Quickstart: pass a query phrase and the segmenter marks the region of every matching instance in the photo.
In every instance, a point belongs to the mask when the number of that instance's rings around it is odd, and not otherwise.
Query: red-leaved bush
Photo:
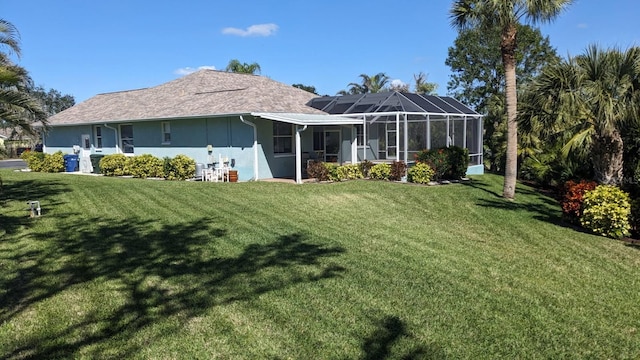
[[[570,180],[565,183],[564,188],[563,195],[561,203],[563,214],[569,221],[578,222],[582,214],[583,195],[588,191],[595,189],[597,185],[597,182],[583,180],[578,183]]]

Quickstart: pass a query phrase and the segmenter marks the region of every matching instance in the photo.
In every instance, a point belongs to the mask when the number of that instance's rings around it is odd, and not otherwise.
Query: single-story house
[[[455,114],[430,113],[408,105],[421,95],[391,92],[386,94],[388,103],[395,99],[405,108],[370,107],[363,112],[347,111],[336,105],[349,97],[320,97],[305,91],[261,76],[209,70],[201,70],[155,87],[97,95],[49,118],[50,127],[44,137],[44,152],[51,153],[60,150],[68,154],[79,148],[82,155],[122,153],[126,155],[151,154],[160,158],[183,154],[202,164],[209,164],[227,157],[242,181],[272,178],[292,178],[301,183],[306,160],[313,158],[340,163],[368,160],[409,160],[410,149],[449,144],[472,146],[471,171],[478,172],[477,165],[481,165],[482,141],[481,116],[456,101]],[[422,135],[412,135],[413,131],[422,131]],[[434,125],[419,127],[417,123]],[[359,102],[374,100],[368,97]],[[447,102],[451,98],[437,98]]]

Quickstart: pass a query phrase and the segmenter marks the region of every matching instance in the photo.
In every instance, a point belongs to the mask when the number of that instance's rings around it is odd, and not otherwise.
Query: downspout
[[[301,129],[296,126],[296,134],[295,138],[296,144],[296,183],[301,185],[302,181],[302,165],[301,160],[302,162],[301,153],[301,137],[300,133],[306,130],[308,125],[304,125]]]
[[[114,131],[115,139],[115,143],[116,153],[121,153],[121,152],[118,145],[118,132],[116,128],[111,127],[105,123],[104,126],[106,128],[111,129]]]
[[[240,117],[240,121],[252,127],[253,129],[253,134],[254,140],[253,144],[254,160],[254,175],[253,177],[255,181],[257,181],[259,172],[258,171],[258,156],[257,135],[257,128],[255,124],[248,120],[245,120],[241,114]]]

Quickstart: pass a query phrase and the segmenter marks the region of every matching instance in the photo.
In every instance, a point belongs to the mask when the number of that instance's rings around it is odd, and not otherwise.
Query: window
[[[120,125],[120,129],[121,145],[122,151],[126,154],[133,154],[134,152],[133,125]]]
[[[274,154],[289,154],[293,153],[293,125],[285,123],[273,121],[273,132]]]
[[[162,144],[169,144],[171,143],[171,139],[170,124],[169,122],[162,122],[161,124],[162,138]]]
[[[98,149],[102,149],[102,130],[101,126],[95,126],[94,129],[94,134],[95,148]]]
[[[365,146],[364,135],[364,126],[362,125],[355,125],[356,129],[356,135],[357,145],[360,146]]]

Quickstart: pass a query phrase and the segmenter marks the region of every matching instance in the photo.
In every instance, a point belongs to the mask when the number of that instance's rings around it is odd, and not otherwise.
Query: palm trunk
[[[617,130],[611,134],[597,137],[594,142],[592,156],[593,167],[596,179],[599,183],[606,184],[621,184],[623,177],[623,158],[624,154],[623,141],[621,135]]]
[[[505,173],[503,193],[503,197],[509,199],[514,199],[515,193],[517,174],[517,153],[518,149],[517,136],[517,103],[516,80],[516,62],[515,58],[516,40],[516,26],[514,24],[507,27],[502,33],[501,44],[502,59],[505,70],[505,87],[507,114],[507,143]]]

